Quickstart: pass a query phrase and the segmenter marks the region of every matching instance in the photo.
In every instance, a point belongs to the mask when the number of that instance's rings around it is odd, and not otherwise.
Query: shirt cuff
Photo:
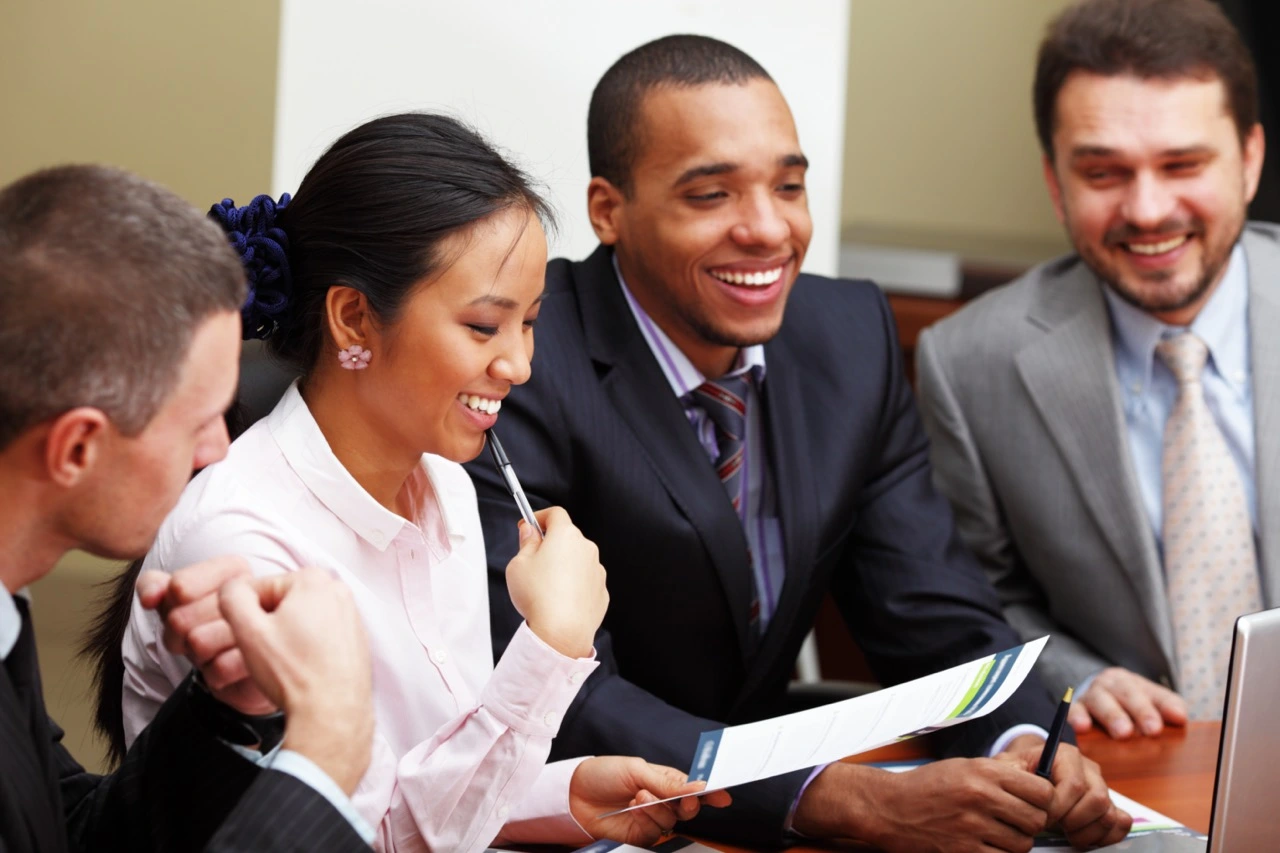
[[[591,658],[576,659],[560,654],[543,641],[523,622],[497,664],[483,691],[481,703],[511,730],[530,736],[552,738],[557,734],[565,712],[576,696],[581,686],[598,665],[593,649]]]
[[[1012,727],[999,736],[993,744],[988,753],[988,757],[993,757],[1003,752],[1013,740],[1024,735],[1034,735],[1044,740],[1048,741],[1048,732],[1040,726],[1031,724],[1020,724]]]
[[[1080,682],[1073,692],[1073,697],[1083,697],[1090,687],[1097,676],[1101,674],[1102,670],[1098,670]]]
[[[807,837],[793,829],[794,817],[800,802],[807,789],[820,773],[829,767],[829,763],[815,766],[798,791],[788,811],[784,825],[784,832],[800,838]]]
[[[582,762],[590,757],[579,757],[572,759],[557,761],[544,765],[533,790],[528,793],[511,812],[510,818],[504,825],[499,836],[504,843],[515,844],[547,843],[551,840],[561,844],[587,844],[595,838],[573,816],[570,805],[569,791],[573,775]]]
[[[326,799],[352,827],[366,843],[372,846],[375,838],[374,829],[359,815],[350,799],[325,771],[309,759],[300,753],[288,750],[278,750],[271,758],[269,764],[270,768],[292,776],[310,787]]]

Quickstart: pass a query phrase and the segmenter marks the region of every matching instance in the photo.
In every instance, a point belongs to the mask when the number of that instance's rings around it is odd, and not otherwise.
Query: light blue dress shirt
[[[375,835],[374,831],[355,809],[351,801],[337,784],[322,769],[300,753],[277,748],[264,755],[232,744],[227,745],[248,760],[262,767],[269,768],[292,775],[326,798],[367,842],[372,845]],[[7,659],[17,642],[22,626],[21,617],[12,596],[4,586],[0,583],[0,663]]]
[[[1167,325],[1121,299],[1109,286],[1103,288],[1111,319],[1115,369],[1124,410],[1129,447],[1142,498],[1159,549],[1162,555],[1162,461],[1164,428],[1177,397],[1177,383],[1168,367],[1154,352],[1161,339],[1178,334],[1186,329]],[[1240,475],[1256,537],[1257,526],[1254,425],[1248,323],[1248,267],[1243,249],[1237,244],[1221,282],[1188,329],[1206,343],[1209,354],[1202,379],[1206,403],[1224,437]]]

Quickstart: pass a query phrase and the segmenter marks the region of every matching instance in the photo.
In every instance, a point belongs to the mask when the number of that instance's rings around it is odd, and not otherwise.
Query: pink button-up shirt
[[[495,668],[491,652],[485,553],[474,488],[461,465],[427,454],[409,481],[417,521],[411,522],[387,510],[362,489],[333,454],[295,385],[270,414],[233,443],[225,460],[202,471],[186,489],[146,558],[145,568],[171,570],[220,554],[243,555],[258,575],[292,570],[311,564],[332,570],[350,586],[370,637],[377,724],[371,765],[352,798],[361,816],[377,829],[377,849],[388,851],[482,851],[491,841],[587,843],[588,837],[568,813],[568,784],[580,760],[544,764],[563,715],[596,661],[563,657],[522,625]],[[158,618],[135,603],[124,643],[124,717],[130,744],[189,670],[188,663],[165,652]]]

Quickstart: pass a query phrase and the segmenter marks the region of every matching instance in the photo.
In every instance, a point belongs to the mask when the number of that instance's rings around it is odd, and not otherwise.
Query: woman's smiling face
[[[523,205],[513,205],[443,240],[438,249],[445,268],[415,288],[392,323],[380,328],[374,363],[357,374],[358,402],[404,445],[460,462],[475,458],[484,447],[484,430],[494,425],[501,402],[512,386],[528,380],[534,347],[533,327],[543,295],[547,250],[545,234],[537,216]]]

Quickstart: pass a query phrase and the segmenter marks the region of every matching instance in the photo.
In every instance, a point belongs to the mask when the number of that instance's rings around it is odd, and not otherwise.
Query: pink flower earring
[[[353,345],[339,351],[338,358],[343,368],[350,370],[361,370],[367,368],[371,359],[372,352],[358,345]]]

